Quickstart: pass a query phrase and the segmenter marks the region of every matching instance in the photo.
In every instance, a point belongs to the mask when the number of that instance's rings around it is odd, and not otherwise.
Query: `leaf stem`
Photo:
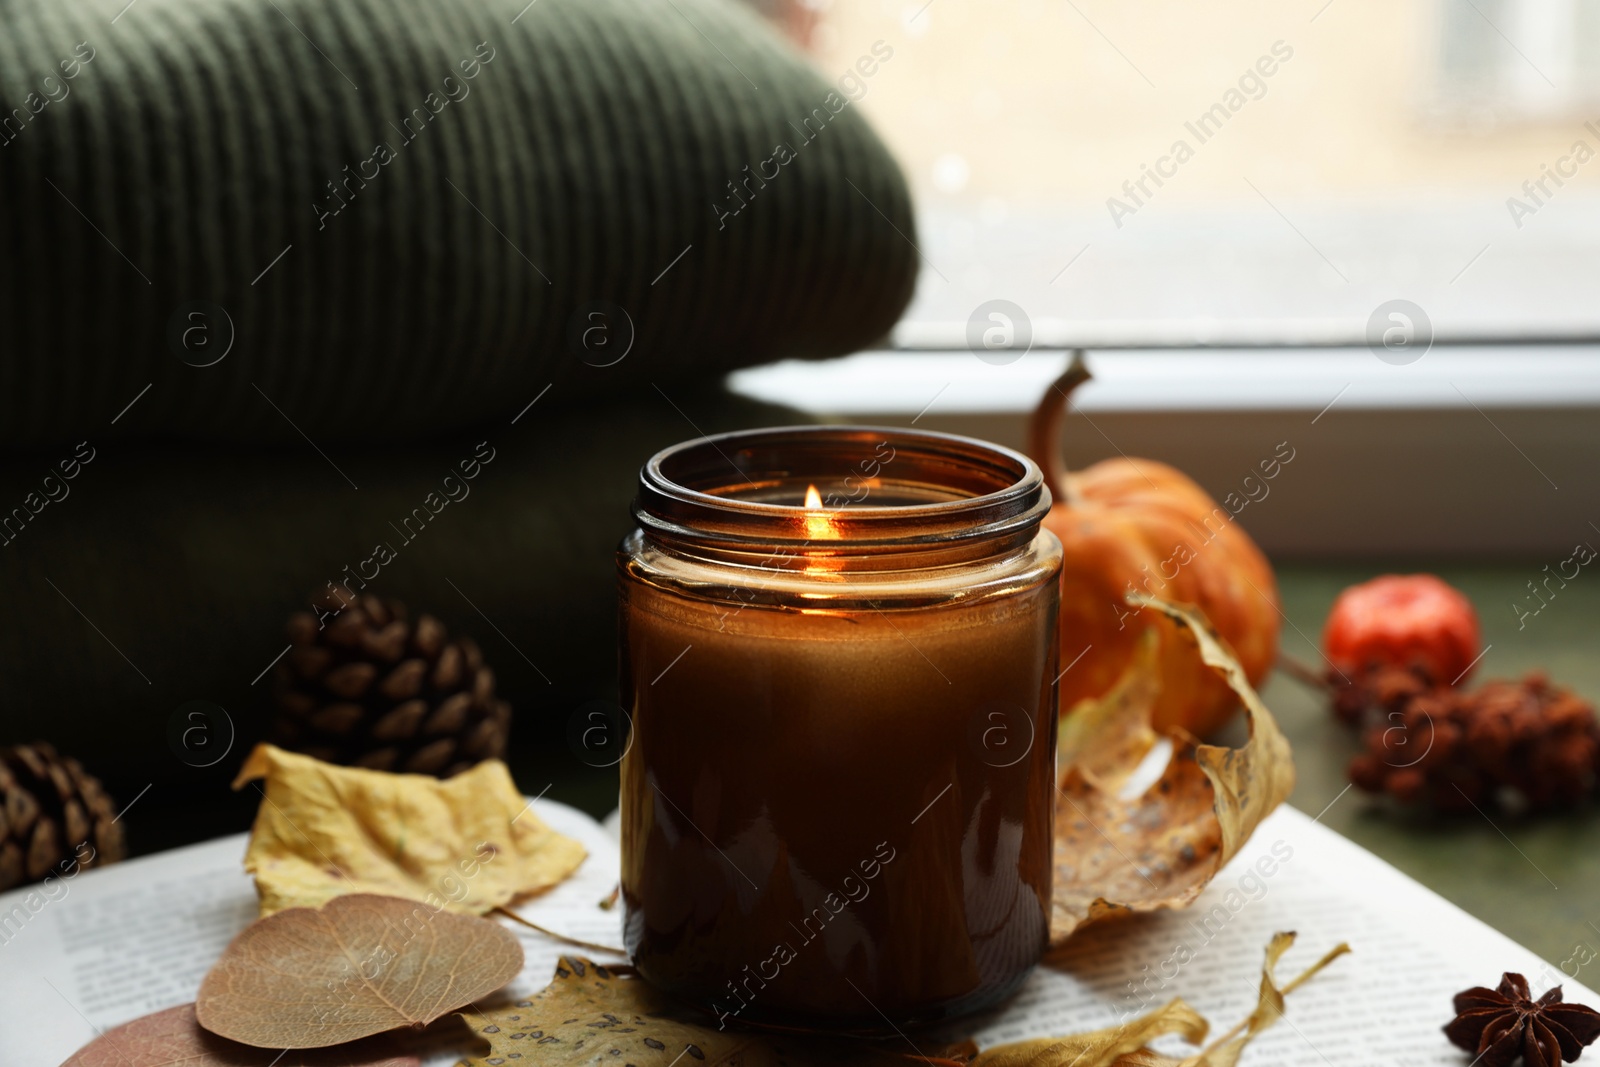
[[[592,950],[604,952],[626,958],[628,954],[626,950],[612,946],[591,942],[565,935],[542,926],[504,907],[496,907],[494,911],[557,941]]]
[[[1280,995],[1285,997],[1326,967],[1339,957],[1352,951],[1348,943],[1341,942],[1310,967],[1280,989]],[[1247,1027],[1254,1017],[1254,1013],[1211,1043],[1206,1050],[1207,1054],[1239,1036]]]
[[[1347,943],[1341,942],[1310,967],[1282,988],[1281,992],[1286,996],[1325,968],[1339,957],[1353,951]]]

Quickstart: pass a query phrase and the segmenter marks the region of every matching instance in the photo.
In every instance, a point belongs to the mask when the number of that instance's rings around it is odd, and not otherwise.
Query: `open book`
[[[1525,973],[1535,993],[1565,982],[1567,999],[1596,1003],[1596,996],[1554,967],[1305,815],[1285,806],[1262,823],[1249,843],[1190,909],[1094,926],[1078,933],[1068,950],[1034,973],[1011,1003],[970,1022],[980,1046],[1110,1026],[1181,995],[1221,1030],[1245,1018],[1255,1005],[1263,949],[1275,930],[1296,930],[1300,936],[1277,972],[1286,981],[1342,940],[1355,950],[1289,997],[1286,1017],[1245,1051],[1243,1064],[1365,1067],[1372,1064],[1466,1066],[1472,1058],[1449,1045],[1439,1029],[1452,1018],[1452,994],[1475,984],[1495,985],[1504,970]],[[99,1032],[151,1012],[190,1001],[224,946],[257,915],[255,887],[241,867],[246,837],[237,835],[88,872],[54,887],[56,900],[23,889],[0,896],[0,1067],[55,1067]],[[540,925],[586,941],[620,945],[620,909],[601,909],[618,878],[617,841],[597,822],[568,806],[540,800],[534,808],[553,828],[582,840],[590,855],[573,877],[518,911]],[[527,964],[510,992],[525,995],[547,985],[560,954],[583,953],[519,926],[510,926],[523,941]],[[426,1059],[428,1067],[445,1067],[457,1057],[443,1051]],[[1156,1047],[1177,1054],[1187,1046],[1168,1038]]]

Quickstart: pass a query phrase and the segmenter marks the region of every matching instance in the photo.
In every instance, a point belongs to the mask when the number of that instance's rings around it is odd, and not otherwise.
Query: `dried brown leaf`
[[[608,967],[583,958],[563,957],[549,986],[537,995],[501,1009],[462,1014],[472,1029],[490,1043],[491,1051],[483,1058],[466,1061],[472,1067],[519,1062],[536,1062],[542,1067],[585,1067],[599,1062],[636,1067],[705,1067],[709,1064],[736,1064],[743,1067],[963,1067],[973,1054],[970,1043],[936,1047],[924,1041],[921,1051],[828,1037],[718,1029],[713,1017],[699,1015],[672,1003],[627,967]]]
[[[241,1044],[208,1032],[197,1023],[194,1004],[186,1004],[136,1019],[101,1035],[65,1061],[61,1067],[202,1067],[323,1067],[421,1067],[419,1058],[399,1052],[392,1037],[379,1037],[324,1049],[282,1052]]]
[[[1051,942],[1059,946],[1082,924],[1113,914],[1181,907],[1190,904],[1245,842],[1258,824],[1287,797],[1295,782],[1291,748],[1264,704],[1250,686],[1241,667],[1194,608],[1131,593],[1128,603],[1165,613],[1194,637],[1203,661],[1217,671],[1242,700],[1250,730],[1249,741],[1239,749],[1194,743],[1187,737],[1173,734],[1174,754],[1155,786],[1128,800],[1114,792],[1148,751],[1156,671],[1154,645],[1146,638],[1123,680],[1102,701],[1080,704],[1067,723],[1069,765],[1058,790]],[[1080,714],[1088,717],[1083,727],[1070,722]]]
[[[343,893],[368,893],[407,897],[462,914],[484,914],[519,897],[547,889],[569,876],[586,857],[582,844],[551,829],[529,808],[502,761],[485,761],[449,779],[338,766],[262,744],[249,755],[234,783],[235,789],[261,777],[267,781],[244,863],[255,877],[263,917],[287,907],[316,907]]]
[[[366,894],[338,896],[320,909],[291,908],[255,922],[235,938],[203,981],[195,1004],[199,1024],[209,1031],[249,1045],[272,1049],[326,1047],[405,1026],[423,1026],[508,983],[521,969],[524,954],[516,938],[496,922],[434,909],[410,900]]]
[[[1133,665],[1103,697],[1079,701],[1061,720],[1057,754],[1059,766],[1074,769],[1105,791],[1116,790],[1161,737],[1152,727],[1150,712],[1160,691],[1159,634],[1152,628],[1145,630],[1138,641],[1132,661]]]

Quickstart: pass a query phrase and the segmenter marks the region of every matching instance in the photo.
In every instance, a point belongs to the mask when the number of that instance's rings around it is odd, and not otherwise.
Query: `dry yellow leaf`
[[[265,778],[265,789],[245,858],[245,869],[254,874],[263,917],[289,907],[316,907],[339,895],[362,893],[404,897],[463,914],[480,914],[559,883],[575,870],[587,854],[582,844],[551,829],[531,810],[501,761],[487,761],[449,779],[342,767],[260,744],[244,763],[233,787]]]
[[[1290,794],[1295,780],[1289,744],[1237,663],[1195,608],[1134,594],[1127,598],[1130,604],[1163,612],[1195,639],[1202,660],[1218,672],[1243,701],[1250,738],[1240,749],[1200,744],[1181,734],[1170,735],[1175,752],[1156,784],[1136,797],[1126,798],[1116,792],[1156,740],[1149,723],[1157,689],[1154,642],[1143,640],[1126,675],[1105,697],[1077,705],[1063,726],[1065,774],[1057,795],[1051,944],[1060,946],[1080,925],[1110,915],[1186,906],[1194,900],[1227,861],[1241,849],[1257,825]]]
[[[1111,689],[1098,698],[1079,701],[1061,721],[1057,750],[1058,766],[1075,770],[1104,791],[1113,791],[1119,788],[1160,738],[1152,726],[1150,711],[1160,693],[1159,634],[1154,628],[1146,628],[1137,643],[1130,667]]]
[[[1292,932],[1280,932],[1275,934],[1266,948],[1257,1004],[1250,1016],[1197,1054],[1181,1058],[1173,1058],[1144,1049],[1118,1061],[1116,1067],[1236,1067],[1243,1051],[1248,1044],[1285,1014],[1285,997],[1340,956],[1351,951],[1348,945],[1342,942],[1293,980],[1280,988],[1275,977],[1275,968],[1282,955],[1293,944],[1296,935]]]
[[[1144,1052],[1149,1041],[1174,1033],[1193,1045],[1204,1040],[1209,1028],[1207,1021],[1184,1001],[1176,998],[1162,1007],[1117,1026],[1059,1038],[1042,1038],[1002,1045],[979,1054],[970,1067],[1111,1067],[1127,1056]]]

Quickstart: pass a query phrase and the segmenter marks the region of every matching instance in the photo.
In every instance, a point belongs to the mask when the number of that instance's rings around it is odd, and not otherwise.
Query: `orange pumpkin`
[[[1060,454],[1060,436],[1072,391],[1091,376],[1079,355],[1046,394],[1030,423],[1029,448],[1057,499],[1043,524],[1059,537],[1064,549],[1060,619],[1061,650],[1060,707],[1064,714],[1080,700],[1109,691],[1129,667],[1139,637],[1147,627],[1159,631],[1161,691],[1153,716],[1157,728],[1179,727],[1200,738],[1223,726],[1237,710],[1237,699],[1214,671],[1203,664],[1192,640],[1163,615],[1126,605],[1124,597],[1130,590],[1199,607],[1241,663],[1252,684],[1258,684],[1276,660],[1280,613],[1274,575],[1264,555],[1227,511],[1181,471],[1160,462],[1124,457],[1105,460],[1078,472],[1067,472]]]

